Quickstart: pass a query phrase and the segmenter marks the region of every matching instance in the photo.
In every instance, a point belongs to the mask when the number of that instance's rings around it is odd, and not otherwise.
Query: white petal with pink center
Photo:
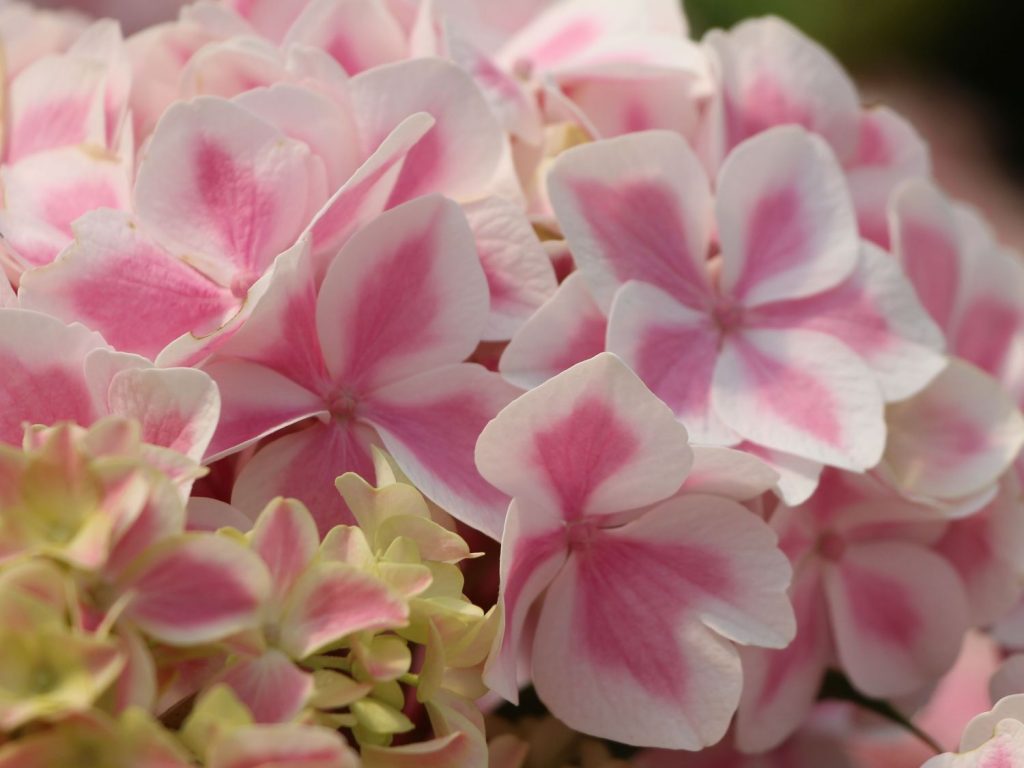
[[[784,475],[787,497],[795,501],[814,490],[815,465],[828,464],[862,471],[877,464],[885,443],[884,400],[910,396],[926,385],[944,365],[941,334],[915,299],[912,288],[886,256],[861,243],[842,171],[825,142],[793,126],[772,129],[740,145],[723,164],[714,201],[721,251],[715,258],[710,189],[691,150],[679,136],[655,131],[580,146],[562,153],[552,168],[549,182],[553,207],[582,273],[611,309],[607,332],[608,350],[620,354],[676,413],[698,441],[721,445],[750,444],[809,464]],[[554,301],[524,327],[539,326],[542,313],[554,316]],[[522,354],[514,339],[508,357]]]
[[[842,160],[855,151],[858,138],[859,100],[854,85],[830,53],[780,18],[768,17],[741,22],[728,32],[715,30],[707,33],[703,44],[708,49],[718,90],[712,104],[705,142],[709,166],[715,169],[735,146],[754,135],[778,125],[798,124],[826,138]]]
[[[513,497],[503,540],[501,598],[505,616],[487,671],[488,683],[515,701],[517,658],[532,645],[531,679],[551,712],[574,728],[631,744],[694,749],[721,739],[738,702],[742,679],[737,652],[729,641],[781,647],[793,637],[793,616],[784,592],[791,572],[768,527],[733,500],[693,493],[661,502],[678,489],[693,462],[685,430],[622,362],[606,352],[551,379],[507,406],[483,432],[477,446],[477,465],[486,478]],[[536,626],[527,630],[527,613],[540,610]]]
[[[577,271],[569,275],[559,286],[553,295],[530,316],[512,337],[499,360],[499,370],[508,381],[523,388],[530,388],[538,385],[555,375],[605,350],[607,319],[593,297],[582,272]]]
[[[467,221],[456,204],[434,196],[417,199],[381,215],[352,237],[330,265],[318,291],[307,257],[299,255],[280,262],[272,284],[247,323],[210,362],[209,369],[224,389],[225,415],[213,446],[221,455],[312,414],[324,419],[267,445],[245,466],[233,493],[233,503],[254,512],[276,495],[296,496],[307,503],[323,532],[349,516],[329,479],[352,469],[372,479],[369,445],[383,441],[412,480],[448,510],[497,537],[507,499],[479,477],[472,465],[472,445],[483,426],[516,392],[495,374],[461,362],[476,348],[488,307],[487,286]],[[265,397],[246,395],[248,381],[256,381]]]

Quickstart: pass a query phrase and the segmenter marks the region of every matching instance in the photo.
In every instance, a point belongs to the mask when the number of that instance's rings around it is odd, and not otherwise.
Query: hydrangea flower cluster
[[[828,53],[780,19],[761,18],[693,40],[677,0],[199,0],[171,20],[125,38],[117,23],[10,3],[0,6],[4,122],[0,160],[0,767],[269,768],[852,766],[846,744],[867,726],[820,703],[837,694],[903,721],[928,700],[970,631],[987,633],[1008,652],[1024,652],[1024,265],[971,209],[946,197],[931,178],[928,147],[905,119],[883,107],[863,107],[852,82]],[[961,753],[936,756],[926,766],[1024,766],[1024,656],[1011,656],[992,683],[1003,702],[967,730]]]

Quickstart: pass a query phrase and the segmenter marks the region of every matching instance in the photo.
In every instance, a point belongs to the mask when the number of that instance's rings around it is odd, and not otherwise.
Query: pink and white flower
[[[746,649],[742,651],[745,686],[737,720],[738,747],[751,752],[773,748],[794,732],[812,709],[828,666],[838,666],[860,692],[879,699],[913,694],[933,682],[953,664],[971,618],[966,589],[955,567],[935,547],[946,526],[934,510],[907,501],[871,477],[828,469],[823,475],[818,489],[808,502],[795,508],[780,506],[769,520],[795,570],[790,593],[797,619],[797,632],[793,643],[781,651]]]
[[[507,499],[478,476],[472,460],[473,444],[484,425],[517,391],[478,365],[463,363],[478,343],[488,307],[487,287],[470,230],[459,206],[436,195],[417,199],[382,214],[352,237],[331,263],[318,289],[310,260],[297,253],[279,263],[280,271],[250,319],[204,367],[220,385],[225,407],[208,459],[224,455],[312,416],[314,423],[265,445],[245,466],[234,489],[233,504],[255,513],[278,494],[300,499],[310,508],[322,532],[349,518],[333,487],[333,478],[350,470],[372,479],[371,444],[382,444],[412,480],[428,497],[470,524],[497,538]]]
[[[678,136],[654,131],[578,147],[559,157],[549,180],[555,212],[599,306],[609,312],[606,341],[677,414],[697,442],[724,445],[749,444],[816,463],[863,471],[879,462],[885,442],[884,402],[908,397],[926,385],[944,366],[939,332],[919,306],[908,283],[887,256],[859,240],[845,182],[825,142],[795,127],[762,133],[735,149],[721,169],[714,198],[695,155]]]
[[[1019,255],[999,247],[987,226],[969,209],[954,206],[933,186],[920,180],[903,185],[893,197],[891,215],[893,249],[922,302],[947,339],[950,354],[955,356],[949,367],[916,397],[889,407],[890,438],[882,468],[905,492],[943,501],[967,513],[987,502],[995,493],[999,477],[1011,466],[1024,444],[1024,364],[1024,268]]]
[[[25,424],[49,425],[66,420],[86,427],[106,415],[117,415],[139,420],[144,441],[183,453],[194,460],[200,460],[213,434],[220,414],[220,399],[214,382],[203,372],[184,368],[156,369],[144,358],[111,350],[99,335],[78,324],[66,325],[51,317],[22,309],[0,309],[0,362],[6,378],[0,392],[0,442],[15,445],[21,444]]]
[[[485,679],[491,688],[513,702],[518,701],[518,659],[530,647],[530,680],[552,713],[576,729],[632,744],[694,750],[721,739],[739,699],[742,678],[735,643],[782,647],[790,640],[794,620],[784,593],[790,571],[765,524],[729,498],[698,493],[675,496],[694,461],[685,429],[616,357],[604,353],[548,381],[507,406],[481,434],[476,454],[481,473],[512,498],[502,540],[501,571],[503,621]]]
[[[854,83],[827,51],[781,18],[769,17],[744,21],[728,31],[712,30],[704,37],[703,45],[715,85],[702,125],[698,143],[703,161],[709,169],[719,169],[731,151],[742,142],[775,126],[797,124],[827,140],[845,172],[861,236],[882,247],[889,247],[888,206],[894,190],[905,180],[930,177],[930,161],[927,146],[905,119],[886,107],[862,108]]]

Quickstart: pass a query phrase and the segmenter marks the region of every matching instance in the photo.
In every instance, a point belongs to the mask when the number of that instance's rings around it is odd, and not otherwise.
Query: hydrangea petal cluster
[[[633,744],[695,749],[720,739],[737,704],[741,677],[738,654],[728,641],[779,648],[788,643],[794,626],[784,594],[790,571],[764,523],[733,500],[691,489],[676,496],[693,461],[685,430],[622,362],[608,353],[576,366],[514,401],[484,430],[477,447],[477,462],[485,476],[513,497],[503,536],[502,567],[503,630],[487,679],[490,686],[514,701],[517,695],[517,660],[524,646],[528,613],[537,602],[541,606],[530,644],[532,682],[551,711],[571,726]]]
[[[854,83],[830,54],[780,18],[752,19],[694,40],[677,0],[199,0],[166,21],[126,36],[114,20],[0,4],[0,184],[0,768],[63,765],[247,768],[482,768],[859,765],[869,724],[856,707],[927,725],[965,636],[982,637],[1008,657],[990,685],[1008,700],[970,730],[962,753],[937,757],[930,765],[1013,765],[1024,640],[1024,264],[972,210],[938,189],[925,140],[893,110],[863,106]]]

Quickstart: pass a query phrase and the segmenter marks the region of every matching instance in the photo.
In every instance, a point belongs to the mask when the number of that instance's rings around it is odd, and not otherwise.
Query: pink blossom
[[[458,2],[438,2],[435,23],[442,39],[437,45],[473,75],[505,127],[516,138],[533,145],[540,143],[543,124],[569,120],[580,124],[594,137],[605,137],[654,128],[672,129],[691,135],[695,129],[700,102],[706,86],[705,61],[687,35],[687,24],[677,5],[670,0],[644,0],[626,5],[610,0],[552,2],[510,34],[495,8],[484,7],[473,14]]]
[[[889,247],[888,208],[891,195],[901,182],[930,175],[930,162],[926,145],[904,118],[884,107],[862,109],[854,83],[826,50],[780,18],[769,17],[744,21],[729,31],[711,30],[703,41],[715,87],[701,127],[700,153],[708,168],[717,169],[733,149],[743,141],[775,126],[797,124],[827,140],[845,172],[861,235],[880,246]]]
[[[770,521],[795,569],[790,593],[797,619],[797,635],[792,644],[782,651],[742,650],[745,686],[737,720],[737,741],[743,751],[758,751],[775,746],[798,728],[816,699],[827,666],[839,666],[858,690],[871,697],[884,698],[913,694],[935,680],[953,664],[971,618],[966,589],[955,567],[933,547],[945,529],[942,520],[930,509],[907,502],[873,478],[829,469],[823,475],[818,489],[808,502],[796,508],[780,506]]]
[[[21,443],[24,423],[48,425],[67,420],[87,427],[103,416],[113,414],[136,419],[141,423],[143,441],[176,450],[198,461],[212,436],[219,417],[220,401],[215,384],[202,372],[185,368],[157,369],[141,357],[112,351],[99,335],[78,324],[67,325],[44,315],[22,309],[0,309],[0,360],[6,377],[0,395],[0,442],[16,445]]]
[[[753,138],[735,150],[721,169],[714,200],[695,156],[677,135],[651,132],[578,147],[558,158],[550,177],[553,204],[574,255],[599,307],[609,312],[606,347],[621,356],[676,413],[699,443],[752,445],[810,462],[864,471],[878,462],[885,442],[884,401],[904,398],[921,389],[943,366],[940,334],[918,305],[909,284],[886,255],[859,240],[843,177],[823,141],[797,128],[778,128]],[[526,368],[521,356],[512,366]]]
[[[478,476],[472,461],[472,448],[483,425],[514,396],[515,390],[479,366],[462,362],[476,346],[488,306],[487,286],[465,218],[456,204],[435,196],[416,199],[382,214],[352,237],[331,263],[318,290],[309,258],[297,253],[279,263],[279,273],[244,327],[229,340],[205,367],[219,384],[226,405],[209,457],[221,456],[311,416],[318,419],[307,427],[267,444],[244,468],[234,489],[233,502],[244,510],[258,510],[276,495],[303,499],[323,532],[348,518],[330,480],[348,470],[373,478],[369,445],[382,444],[419,488],[449,511],[496,538],[507,499]]]
[[[1019,410],[1024,401],[1024,381],[1020,359],[1024,325],[1024,268],[1018,255],[999,247],[987,227],[971,210],[951,205],[934,186],[918,180],[902,186],[892,200],[892,238],[895,253],[926,309],[946,336],[950,353],[958,359],[916,398],[893,406],[889,414],[891,437],[882,468],[907,492],[944,501],[969,513],[994,495],[999,476],[1009,468],[1024,444],[1024,419]]]
[[[576,729],[627,743],[693,750],[721,739],[739,699],[742,678],[734,642],[782,648],[790,638],[793,617],[783,593],[790,573],[768,530],[759,519],[730,499],[697,493],[674,497],[694,460],[685,429],[616,357],[604,354],[576,366],[515,400],[484,430],[477,447],[477,465],[490,481],[513,497],[504,530],[501,567],[503,622],[486,677],[491,688],[514,703],[518,697],[517,660],[530,647],[530,680],[552,713]],[[535,626],[526,616],[539,610]]]
[[[125,208],[128,203],[135,143],[126,119],[131,75],[119,29],[113,21],[99,21],[84,31],[67,51],[38,58],[11,80],[7,94],[2,173],[6,201],[0,217],[4,240],[1,258],[7,271],[16,275],[26,269],[49,263],[71,239],[71,223],[81,215],[97,207]]]

